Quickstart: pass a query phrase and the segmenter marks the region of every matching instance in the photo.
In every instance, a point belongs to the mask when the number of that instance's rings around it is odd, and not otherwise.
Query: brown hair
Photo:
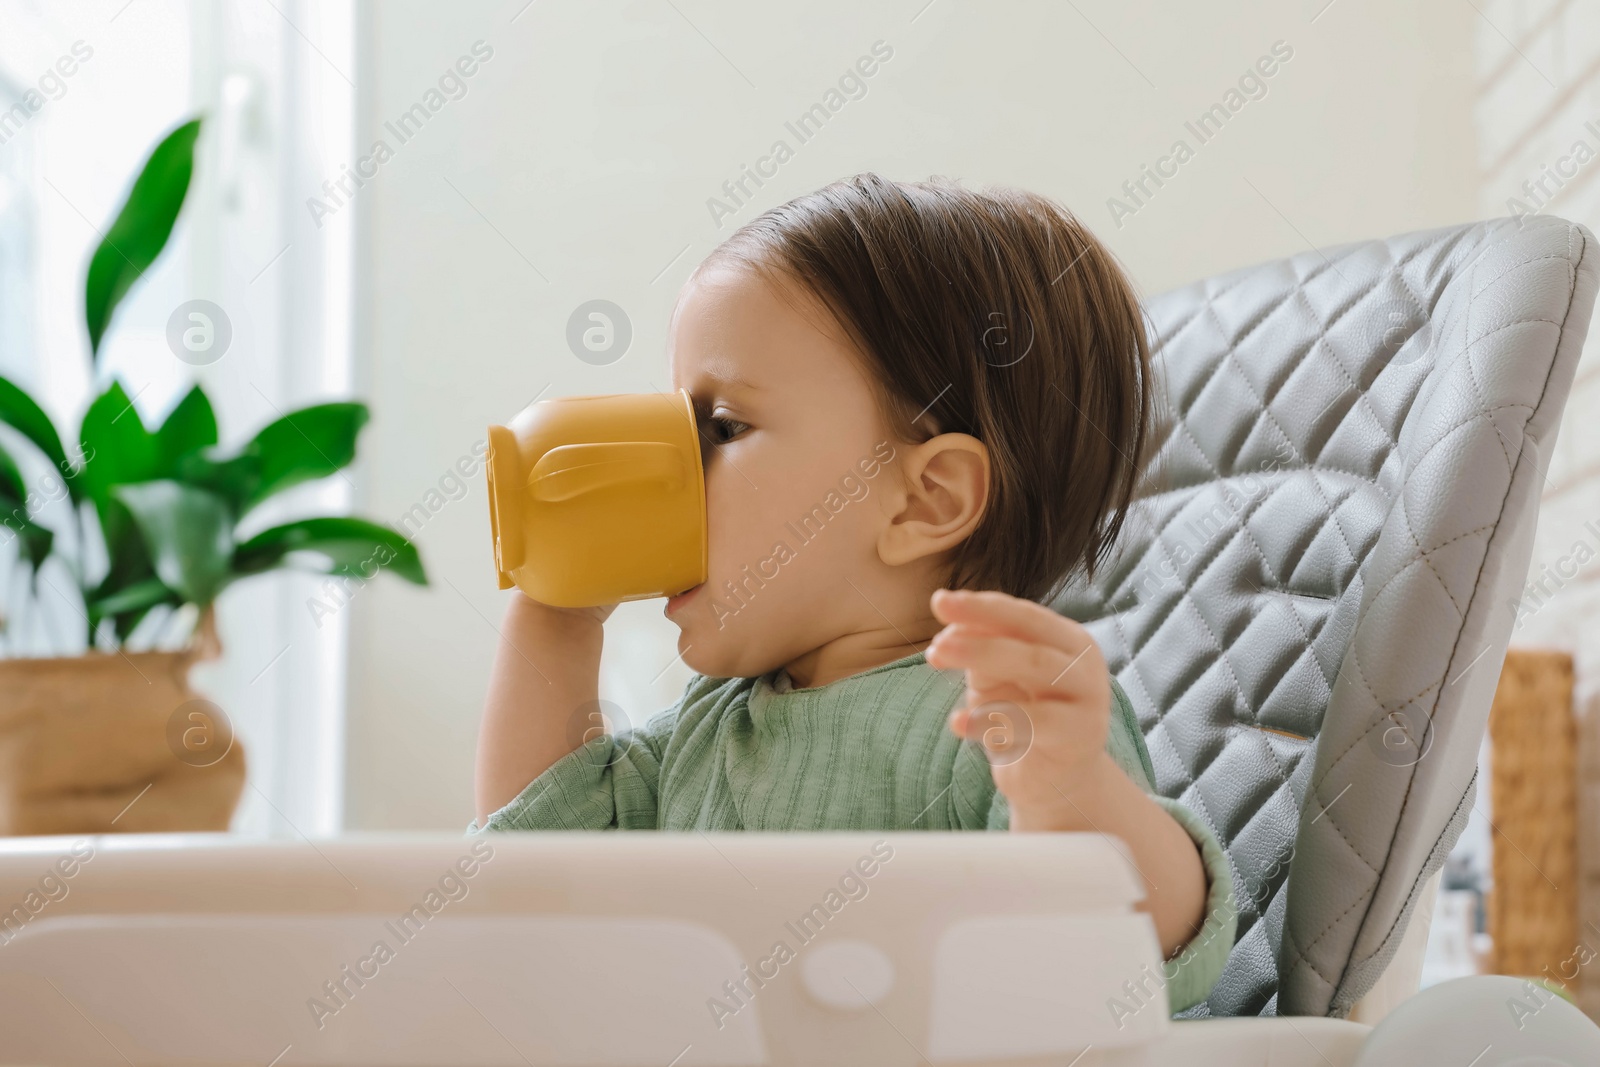
[[[1067,209],[1040,195],[1002,187],[976,193],[946,181],[898,183],[870,173],[842,180],[773,208],[739,229],[701,265],[730,262],[792,278],[829,308],[864,356],[887,421],[903,441],[920,442],[943,432],[963,432],[983,441],[990,453],[991,485],[984,517],[951,559],[950,587],[999,590],[1036,601],[1052,597],[1082,565],[1090,577],[1111,552],[1140,479],[1155,413],[1149,346],[1139,303],[1129,281],[1106,248]]]

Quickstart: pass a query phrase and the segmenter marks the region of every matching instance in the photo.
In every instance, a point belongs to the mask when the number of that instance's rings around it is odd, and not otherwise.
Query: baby
[[[1153,771],[1133,709],[1085,627],[1044,605],[1075,573],[1104,563],[1120,530],[1154,435],[1151,359],[1137,298],[1110,254],[1067,210],[1038,195],[1005,189],[978,193],[946,183],[897,183],[867,173],[768,210],[711,253],[685,285],[670,321],[671,384],[693,396],[703,444],[709,544],[708,581],[666,601],[682,658],[696,672],[678,703],[633,729],[582,740],[570,725],[597,705],[603,623],[615,606],[566,610],[511,597],[478,740],[475,831],[521,829],[1094,831],[1117,836],[1145,883],[1147,909],[1168,960],[1163,980],[1174,1012],[1204,1000],[1224,964],[1236,931],[1228,863],[1211,831],[1191,811],[1153,792]]]

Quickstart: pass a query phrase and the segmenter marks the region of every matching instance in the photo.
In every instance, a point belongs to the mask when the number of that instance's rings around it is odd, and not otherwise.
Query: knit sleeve
[[[1183,948],[1163,965],[1170,1010],[1176,1014],[1206,999],[1220,975],[1235,941],[1237,916],[1232,893],[1232,874],[1230,864],[1213,831],[1198,815],[1180,802],[1154,793],[1154,771],[1133,706],[1120,685],[1112,679],[1113,713],[1107,748],[1121,768],[1194,839],[1206,872],[1208,887],[1204,926]]]
[[[1180,1012],[1206,999],[1224,968],[1234,943],[1237,927],[1237,912],[1233,896],[1233,882],[1229,861],[1211,829],[1195,812],[1174,799],[1152,796],[1191,836],[1200,850],[1208,884],[1204,925],[1178,954],[1163,963],[1170,1012]]]
[[[475,820],[468,827],[469,835],[488,831],[531,830],[657,829],[658,825],[658,791],[663,753],[677,719],[677,706],[657,714],[637,729],[598,736],[559,759],[537,777],[516,797],[489,817],[481,828]]]
[[[1112,703],[1111,718],[1106,747],[1108,752],[1123,771],[1147,793],[1154,793],[1154,771],[1133,706],[1119,683],[1113,677],[1111,681]]]

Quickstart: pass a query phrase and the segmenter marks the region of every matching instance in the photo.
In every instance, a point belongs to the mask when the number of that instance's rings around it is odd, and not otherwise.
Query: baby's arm
[[[964,704],[951,713],[951,729],[960,736],[984,742],[996,787],[1007,799],[1011,830],[1094,831],[1121,837],[1146,885],[1145,909],[1152,915],[1164,954],[1171,957],[1202,929],[1206,917],[1207,879],[1199,848],[1187,830],[1125,773],[1106,749],[1111,715],[1110,677],[1098,647],[1082,625],[1044,606],[999,592],[941,591],[933,595],[933,612],[946,625],[925,652],[931,666],[967,669],[967,694]]]
[[[1201,930],[1205,919],[1207,880],[1199,849],[1187,830],[1122,770],[1105,751],[1068,784],[1063,785],[1059,803],[1049,808],[1011,807],[1011,829],[1017,831],[1081,831],[1116,835],[1126,844],[1131,863],[1142,876],[1146,891],[1145,908],[1153,918],[1164,957],[1174,956]]]
[[[586,739],[582,727],[590,709],[597,709],[599,668],[603,641],[603,623],[616,605],[582,609],[553,608],[520,594],[513,597],[506,613],[489,685],[477,748],[475,795],[478,825],[517,796],[530,782]]]

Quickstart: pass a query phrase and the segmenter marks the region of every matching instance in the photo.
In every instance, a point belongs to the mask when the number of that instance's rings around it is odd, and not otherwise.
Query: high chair
[[[1305,253],[1200,282],[1147,302],[1167,416],[1137,507],[1110,563],[1052,603],[1087,625],[1140,714],[1161,793],[1180,798],[1209,822],[1232,860],[1239,938],[1212,995],[1180,1021],[1169,1020],[1153,924],[1134,908],[1143,886],[1114,841],[1095,834],[555,834],[355,836],[330,841],[257,843],[220,836],[14,839],[0,846],[0,1064],[514,1065],[955,1064],[1019,1067],[1157,1064],[1364,1067],[1600,1062],[1600,1029],[1554,997],[1520,1030],[1498,1008],[1510,996],[1536,996],[1511,978],[1472,978],[1415,994],[1437,873],[1475,804],[1476,757],[1530,561],[1540,490],[1600,283],[1590,231],[1557,218],[1489,221]]]

